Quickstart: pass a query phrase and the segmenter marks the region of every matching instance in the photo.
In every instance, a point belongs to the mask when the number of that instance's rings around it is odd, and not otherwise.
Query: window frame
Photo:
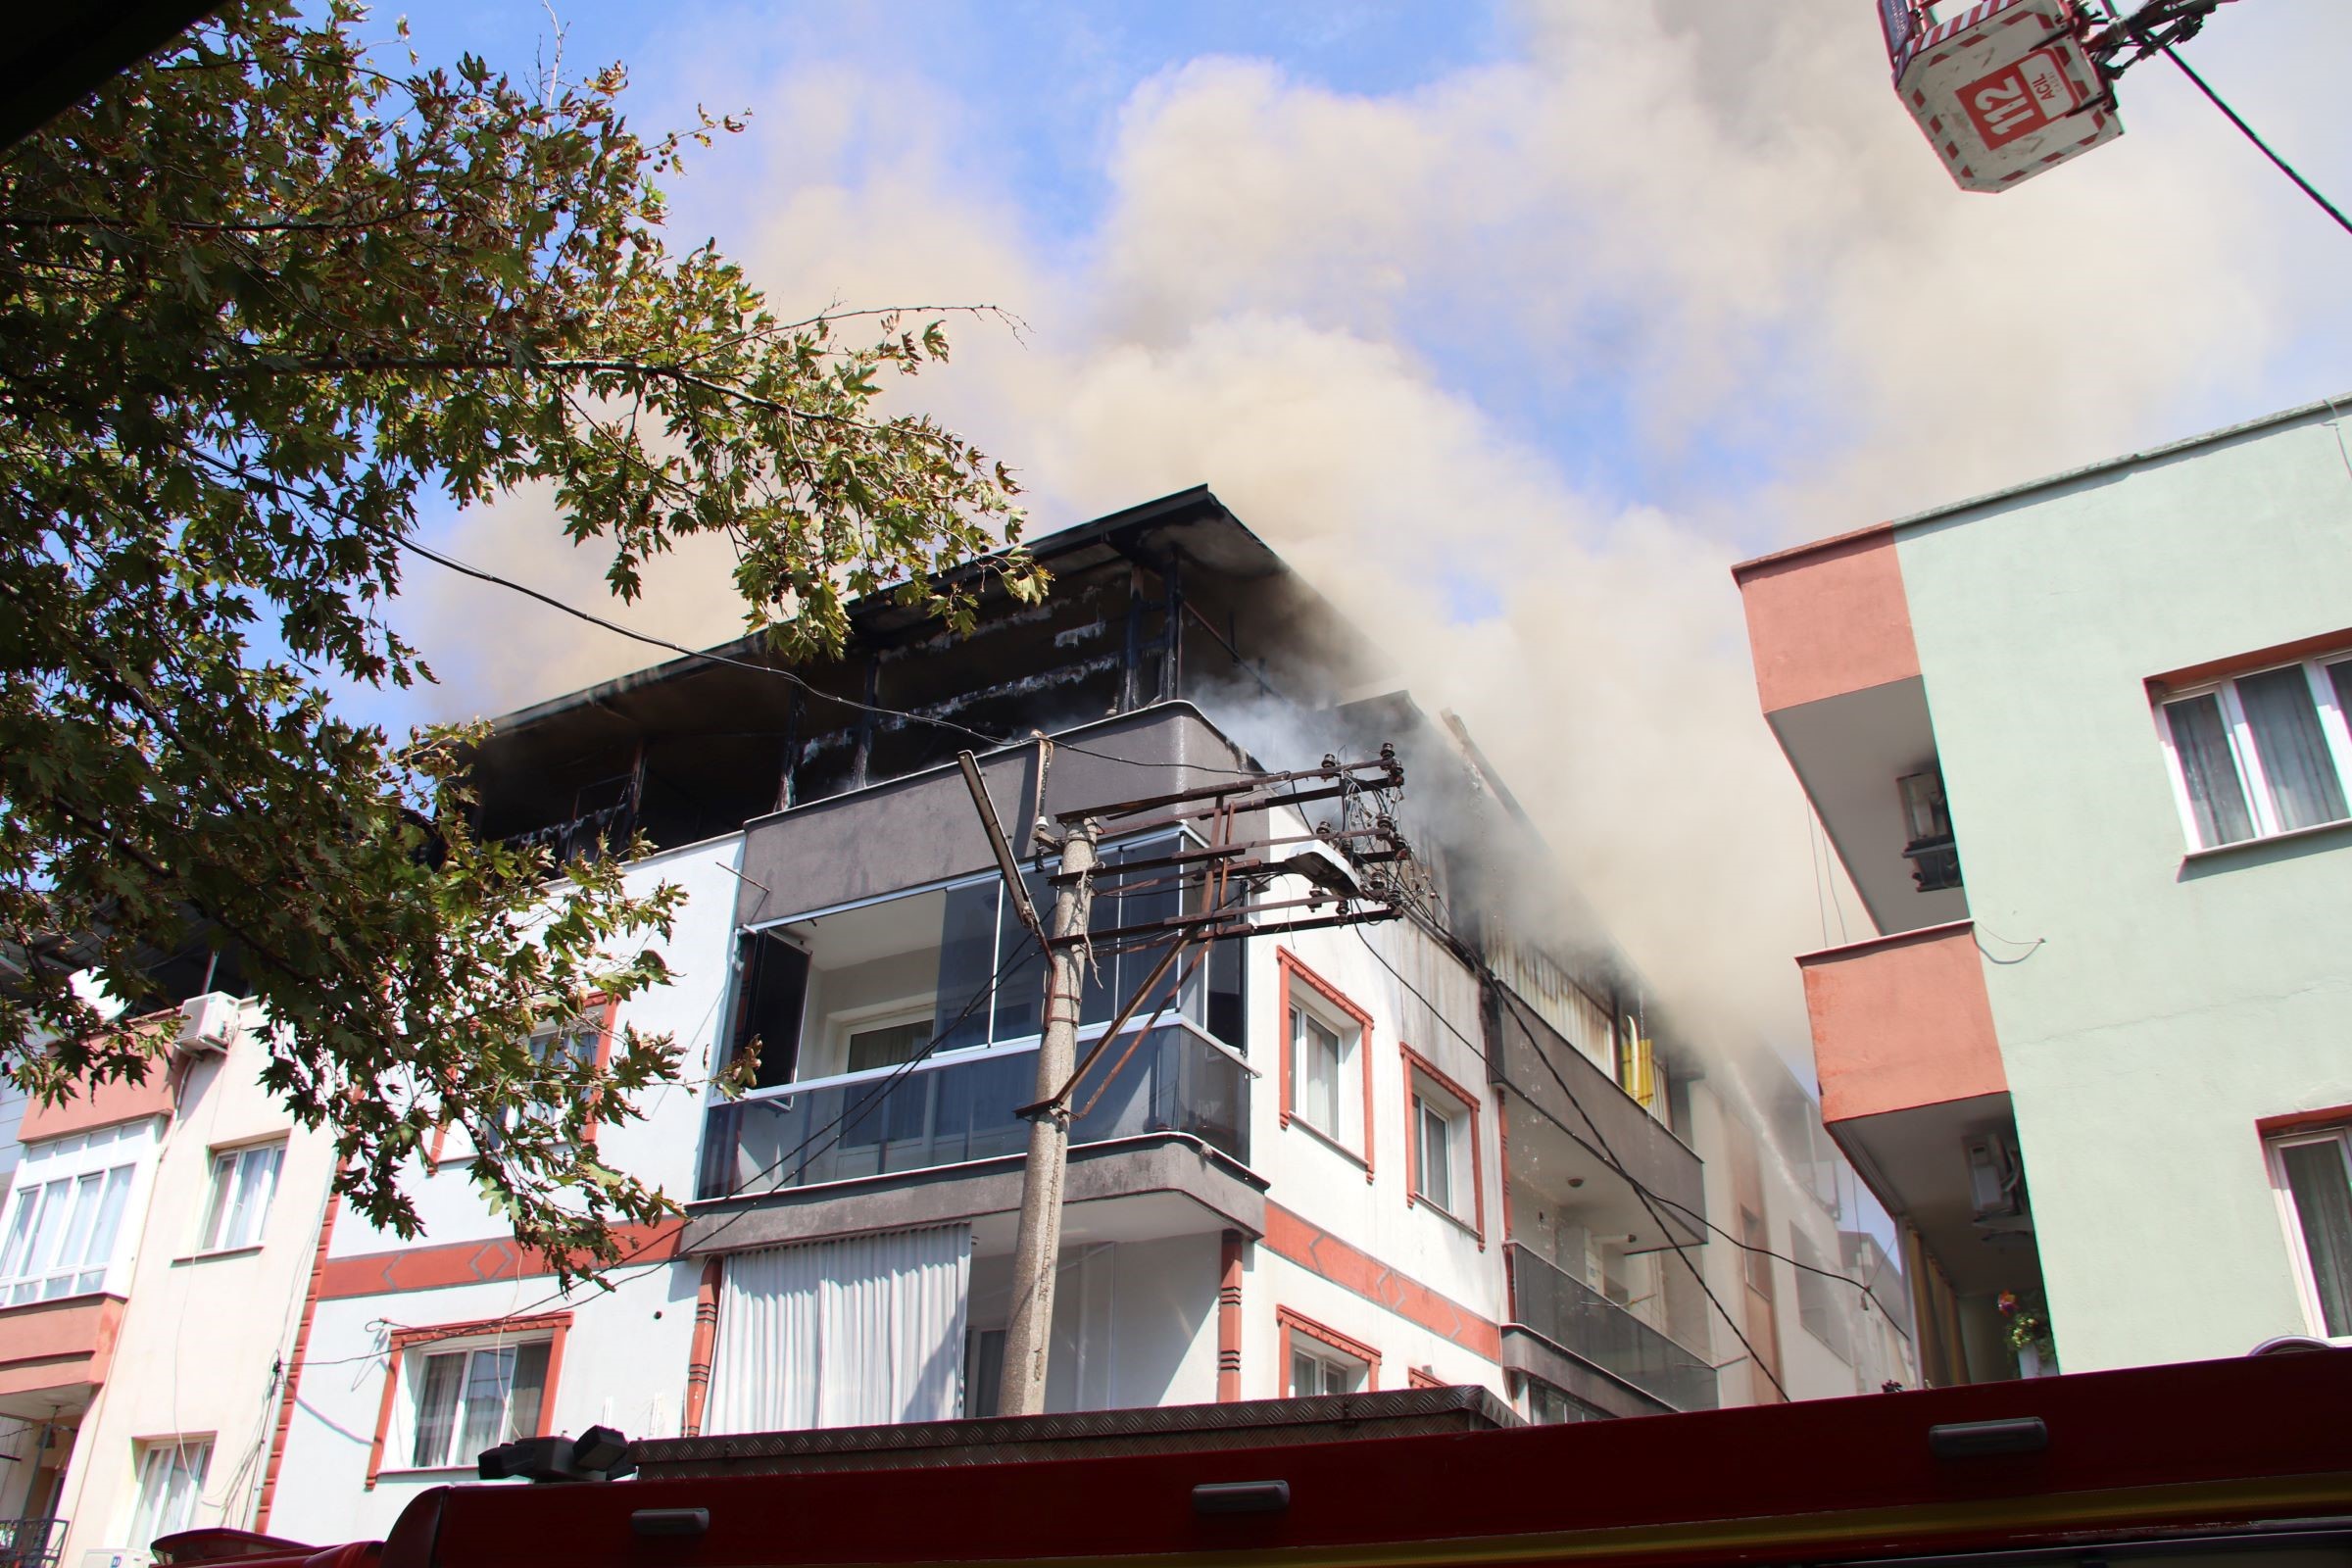
[[[150,1117],[65,1135],[26,1146],[14,1172],[7,1203],[0,1205],[0,1266],[18,1265],[0,1277],[0,1310],[102,1294],[127,1295],[127,1280],[117,1280],[118,1265],[125,1261],[126,1238],[135,1238],[142,1224],[160,1144],[161,1118]],[[94,1266],[87,1261],[88,1232],[84,1236],[83,1266],[61,1269],[52,1264],[37,1273],[16,1271],[31,1260],[11,1258],[18,1228],[36,1200],[45,1209],[50,1186],[73,1186],[96,1177],[98,1213],[104,1212],[105,1194],[113,1177],[126,1171],[122,1200],[103,1255]],[[28,1255],[41,1237],[40,1214],[34,1213],[24,1237]],[[59,1278],[68,1281],[68,1289],[52,1294],[41,1288]],[[96,1285],[82,1289],[81,1278],[94,1272],[99,1276]],[[22,1300],[15,1298],[20,1289],[33,1286],[33,1294]]]
[[[197,1244],[189,1255],[204,1257],[258,1250],[267,1244],[267,1227],[284,1172],[284,1163],[290,1148],[290,1136],[280,1136],[214,1147],[208,1151],[208,1180],[203,1207],[199,1212]],[[215,1194],[221,1177],[221,1160],[229,1161],[229,1180],[233,1184],[240,1180],[244,1160],[265,1152],[274,1152],[275,1159],[250,1240],[223,1246],[210,1231],[214,1218],[225,1222],[232,1210],[225,1202],[217,1212],[214,1205]]]
[[[1336,1355],[1363,1366],[1363,1388],[1351,1392],[1370,1394],[1379,1391],[1380,1350],[1286,1306],[1277,1306],[1282,1397],[1299,1397],[1293,1376],[1295,1350],[1300,1350],[1328,1366]],[[1301,1348],[1299,1340],[1311,1343]]]
[[[2352,821],[2352,714],[2347,714],[2330,672],[2333,665],[2352,663],[2352,642],[2332,644],[2316,654],[2294,650],[2296,658],[2257,655],[2223,669],[2200,670],[2176,682],[2157,677],[2146,685],[2178,814],[2191,855],[2227,850],[2297,834],[2329,830]],[[2298,827],[2279,826],[2266,767],[2237,689],[2239,681],[2290,668],[2302,671],[2325,747],[2348,808],[2346,815]],[[2214,697],[2251,830],[2245,837],[2208,842],[2201,835],[2170,706],[2207,696]]]
[[[204,1506],[204,1492],[219,1434],[211,1432],[157,1436],[135,1440],[129,1521],[125,1531],[129,1545],[144,1554],[155,1540],[197,1527],[197,1516]],[[165,1529],[156,1529],[160,1516],[150,1509],[149,1487],[151,1462],[169,1452],[186,1453],[193,1450],[201,1457],[190,1469],[191,1492],[187,1494],[186,1517]]]
[[[2285,1169],[2283,1154],[2287,1148],[2319,1144],[2334,1144],[2345,1163],[2348,1194],[2352,1194],[2352,1107],[2338,1107],[2328,1112],[2282,1117],[2262,1122],[2263,1157],[2287,1249],[2297,1295],[2308,1334],[2335,1346],[2352,1346],[2352,1334],[2329,1335],[2297,1201]]]
[[[471,1467],[471,1460],[463,1465],[417,1465],[416,1455],[404,1450],[401,1464],[386,1463],[394,1418],[428,1356],[410,1352],[445,1353],[543,1342],[550,1346],[535,1437],[553,1433],[555,1404],[559,1393],[566,1341],[574,1315],[568,1311],[507,1319],[490,1319],[392,1331],[375,1430],[369,1448],[364,1490],[373,1491],[382,1475],[423,1474]]]
[[[1480,1099],[1407,1045],[1399,1044],[1405,1109],[1406,1204],[1425,1208],[1471,1233],[1482,1251],[1487,1248]],[[1459,1106],[1460,1115],[1446,1117],[1468,1144],[1466,1174],[1472,1200],[1467,1213],[1461,1212],[1457,1197],[1452,1207],[1439,1202],[1424,1191],[1421,1152],[1421,1117],[1423,1102],[1434,1098],[1422,1092],[1424,1086]]]
[[[618,1000],[601,993],[592,993],[576,1017],[533,1030],[528,1039],[535,1039],[545,1032],[562,1036],[594,1028],[596,1045],[593,1066],[600,1070],[609,1065],[617,1026]],[[428,1175],[447,1162],[469,1160],[481,1151],[472,1130],[459,1126],[466,1136],[463,1147],[453,1152],[448,1149],[449,1133],[457,1123],[445,1115],[436,1127],[426,1157]],[[583,1129],[583,1143],[592,1148],[597,1143],[598,1117],[594,1095]]]
[[[1279,1084],[1278,1125],[1286,1129],[1297,1125],[1342,1155],[1362,1166],[1368,1184],[1374,1179],[1376,1147],[1372,1053],[1374,1030],[1371,1014],[1302,961],[1289,948],[1278,948],[1276,998]],[[1297,1052],[1291,1019],[1295,1006],[1341,1037],[1343,1048],[1341,1096],[1345,1100],[1351,1093],[1344,1078],[1351,1058],[1358,1081],[1354,1091],[1361,1099],[1362,1149],[1351,1148],[1340,1130],[1319,1127],[1297,1107]],[[1355,1035],[1352,1052],[1345,1050],[1350,1030]]]

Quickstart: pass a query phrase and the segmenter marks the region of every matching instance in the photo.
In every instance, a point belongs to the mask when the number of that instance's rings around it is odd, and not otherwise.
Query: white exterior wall
[[[130,1541],[140,1444],[174,1437],[210,1439],[212,1449],[194,1525],[250,1526],[276,1412],[277,1369],[290,1348],[333,1163],[330,1135],[298,1128],[283,1103],[258,1081],[270,1054],[260,1008],[248,1003],[243,1036],[227,1055],[186,1057],[172,1117],[131,1195],[111,1287],[128,1298],[109,1374],[80,1429],[60,1510],[69,1520],[62,1561],[74,1566],[90,1551],[118,1547],[142,1556],[147,1543]],[[274,1141],[287,1144],[258,1246],[222,1252],[198,1252],[215,1149]],[[37,1169],[39,1146],[34,1147],[25,1168]]]
[[[573,1314],[554,1394],[550,1430],[572,1436],[594,1424],[611,1423],[632,1436],[674,1435],[689,1354],[700,1262],[671,1264],[623,1278],[614,1292],[532,1305],[554,1290],[546,1276],[318,1303],[270,1525],[270,1533],[313,1542],[382,1539],[407,1504],[429,1488],[472,1479],[472,1468],[416,1469],[408,1464],[408,1443],[415,1416],[406,1376],[395,1391],[382,1472],[371,1488],[365,1477],[387,1383],[386,1316],[404,1326],[483,1321],[528,1306],[532,1315],[567,1309]]]
[[[395,1390],[382,1473],[371,1488],[366,1475],[387,1383],[390,1330],[570,1312],[548,1429],[566,1435],[606,1422],[635,1437],[675,1436],[680,1423],[701,1259],[618,1269],[612,1293],[587,1286],[559,1300],[551,1277],[540,1275],[321,1300],[316,1312],[269,1527],[275,1534],[321,1542],[380,1538],[414,1494],[469,1474],[468,1470],[406,1470],[407,1430],[415,1418],[405,1375]],[[688,895],[664,953],[674,982],[622,1004],[613,1024],[672,1034],[680,1050],[680,1081],[641,1096],[642,1120],[600,1125],[598,1146],[610,1162],[682,1199],[692,1196],[706,1084],[724,1025],[741,838],[734,834],[654,857],[628,870],[632,892],[670,880]],[[410,1178],[425,1233],[407,1244],[344,1211],[336,1220],[327,1256],[342,1260],[512,1239],[472,1187],[464,1133],[452,1130],[438,1168]]]
[[[1250,1063],[1261,1072],[1252,1092],[1250,1165],[1269,1180],[1268,1201],[1492,1325],[1505,1317],[1500,1153],[1495,1098],[1479,1053],[1479,990],[1477,976],[1407,921],[1264,936],[1249,944],[1247,986],[1252,1032]],[[1287,1380],[1275,1311],[1285,1306],[1380,1351],[1379,1388],[1404,1389],[1408,1367],[1428,1367],[1444,1382],[1504,1389],[1499,1364],[1396,1311],[1282,1254],[1272,1240],[1250,1248],[1244,1288],[1242,1397],[1277,1397]],[[1370,1016],[1371,1171],[1302,1127],[1281,1124],[1281,1076],[1288,1039],[1280,954],[1287,951]],[[1408,1201],[1406,1046],[1478,1100],[1476,1167],[1484,1215],[1484,1241],[1443,1214]],[[1367,950],[1367,942],[1444,1013],[1448,1029]]]

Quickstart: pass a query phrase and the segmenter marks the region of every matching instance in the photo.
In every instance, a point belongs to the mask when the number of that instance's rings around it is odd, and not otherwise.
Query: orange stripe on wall
[[[1278,1255],[1492,1361],[1500,1359],[1499,1325],[1400,1273],[1276,1203],[1267,1202],[1264,1246]]]
[[[523,1249],[511,1238],[429,1246],[327,1259],[320,1272],[318,1295],[324,1300],[493,1282],[554,1273],[546,1254]],[[672,1221],[664,1224],[616,1227],[615,1234],[621,1242],[623,1263],[652,1261],[673,1256],[682,1222]]]

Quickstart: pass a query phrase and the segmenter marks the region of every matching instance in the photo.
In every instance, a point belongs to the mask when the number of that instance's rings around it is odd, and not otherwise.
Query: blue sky
[[[1461,712],[1658,982],[1802,1055],[1802,1008],[1788,956],[1817,940],[1803,804],[1758,716],[1730,562],[2352,387],[2351,245],[2161,64],[2125,82],[2123,141],[1996,198],[1956,192],[1890,92],[1872,0],[1561,0],[1495,5],[906,3],[810,6],[560,3],[567,72],[627,61],[638,124],[676,124],[695,105],[753,112],[752,129],[698,157],[672,194],[675,238],[716,237],[785,308],[984,300],[1019,313],[1027,334],[957,322],[957,361],[914,395],[1021,471],[1042,530],[1204,481],[1348,611],[1382,624],[1416,691]],[[446,679],[438,692],[375,709],[391,719],[496,712],[650,662],[643,650],[417,565],[404,617]],[[2223,9],[2192,57],[2315,180],[2352,196],[2352,113],[2333,77],[2352,50],[2352,9],[2338,0],[2266,0]],[[599,600],[599,561],[561,542],[543,497],[429,520],[445,548],[586,604]],[[426,59],[475,52],[519,74],[543,58],[553,25],[539,5],[475,2],[408,11]],[[690,549],[663,564],[630,623],[702,646],[735,623],[722,559]]]

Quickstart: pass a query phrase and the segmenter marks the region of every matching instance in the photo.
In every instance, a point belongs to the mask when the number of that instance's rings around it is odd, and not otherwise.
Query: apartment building
[[[2352,972],[2338,937],[2352,914],[2352,466],[2335,404],[2321,402],[1739,565],[1762,706],[1877,930],[1867,938],[1800,957],[1829,1130],[1901,1224],[1928,1373],[1938,1383],[2235,1355],[2280,1336],[2352,1340],[2352,1057],[2344,1050]]]
[[[157,956],[156,974],[167,992],[204,986],[180,1005],[121,1025],[152,1041],[153,1061],[142,1083],[114,1082],[55,1103],[15,1102],[9,1150],[15,1177],[0,1230],[0,1559],[33,1568],[61,1563],[110,1568],[146,1562],[148,1542],[185,1527],[251,1524],[332,1169],[331,1138],[300,1128],[259,1080],[270,1044],[256,1006],[233,996],[235,966]]]
[[[956,636],[881,598],[858,605],[848,657],[778,678],[754,641],[644,671],[501,719],[479,760],[482,831],[573,852],[641,828],[657,851],[628,873],[687,889],[668,987],[567,1028],[548,1049],[586,1050],[623,1022],[676,1035],[690,1079],[649,1097],[644,1119],[598,1130],[608,1157],[685,1199],[683,1220],[639,1234],[611,1290],[562,1294],[478,1201],[459,1127],[415,1174],[426,1234],[408,1244],[340,1214],[321,1233],[301,1355],[264,1488],[264,1527],[307,1540],[367,1537],[504,1437],[607,1423],[644,1439],[988,1416],[996,1407],[1042,997],[1042,960],[1014,912],[955,754],[970,747],[993,801],[1015,823],[1397,745],[1406,770],[1404,826],[1434,886],[1411,919],[1223,940],[1160,1008],[1146,1007],[1078,1083],[1046,1402],[1060,1412],[1477,1384],[1539,1421],[1627,1416],[1861,1386],[1794,1302],[1838,1267],[1838,1211],[1783,1178],[1782,1132],[1674,1029],[1670,1011],[1604,944],[1552,940],[1560,890],[1527,819],[1456,722],[1427,715],[1396,688],[1379,652],[1205,490],[1193,490],[1036,541],[1055,587],[1037,607],[989,597],[972,631]],[[1116,867],[1200,845],[1193,828],[1107,817],[1093,928],[1104,934],[1198,906],[1198,884],[1123,885]],[[1156,955],[1103,944],[1082,999],[1081,1053],[1101,1041]],[[1310,833],[1312,807],[1265,812],[1267,835]],[[1758,1252],[1715,1241],[1720,1213],[1745,1224]],[[1811,1153],[1836,1159],[1801,1090]],[[1044,902],[1053,861],[1031,861],[1030,894]]]

